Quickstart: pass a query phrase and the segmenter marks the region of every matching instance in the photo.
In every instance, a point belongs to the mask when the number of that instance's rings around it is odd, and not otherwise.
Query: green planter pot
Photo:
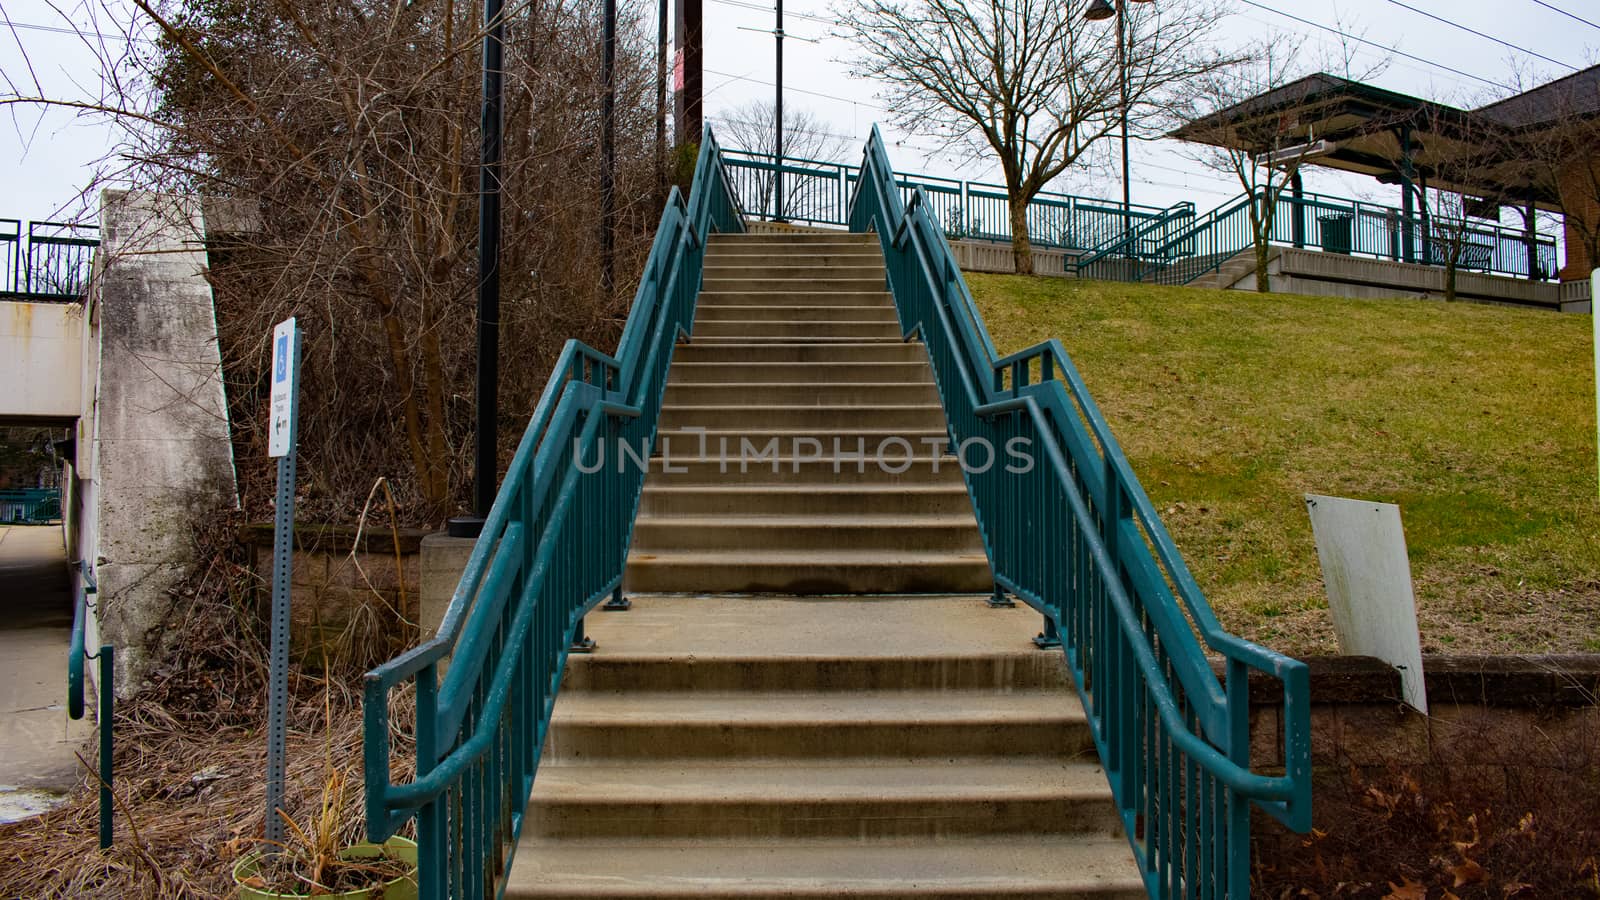
[[[407,875],[375,887],[339,893],[318,895],[329,900],[416,900],[418,893],[416,870],[418,855],[416,842],[402,837],[393,837],[382,845],[367,843],[357,844],[339,853],[343,859],[378,857],[384,848],[392,855],[410,864],[413,870]],[[261,858],[259,853],[249,853],[233,867],[233,879],[239,886],[239,897],[243,900],[285,900],[290,897],[299,900],[307,895],[270,892],[242,885],[242,881],[256,874]]]

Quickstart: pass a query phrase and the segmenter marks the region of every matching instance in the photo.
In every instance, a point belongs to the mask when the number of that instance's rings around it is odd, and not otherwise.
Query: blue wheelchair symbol
[[[275,356],[275,370],[274,381],[279,383],[287,380],[287,360],[289,341],[288,335],[283,335],[278,338]]]

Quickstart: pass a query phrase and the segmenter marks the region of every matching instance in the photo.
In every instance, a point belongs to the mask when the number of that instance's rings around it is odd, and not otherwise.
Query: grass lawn
[[[971,288],[1002,354],[1054,336],[1062,339],[1223,623],[1246,637],[1292,654],[1337,653],[1303,493],[1318,493],[1398,503],[1405,526],[1425,652],[1466,653],[1600,652],[1600,502],[1597,498],[1594,389],[1589,316],[1412,300],[1353,300],[1010,276],[968,275]]]

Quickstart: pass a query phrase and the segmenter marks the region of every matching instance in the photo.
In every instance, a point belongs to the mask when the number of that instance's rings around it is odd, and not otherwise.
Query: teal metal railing
[[[1221,628],[1059,340],[1000,358],[922,191],[903,205],[881,139],[875,130],[867,146],[861,185],[851,200],[850,229],[878,233],[902,330],[922,339],[932,362],[950,430],[959,453],[972,442],[986,442],[989,453],[1016,448],[1032,465],[962,466],[998,586],[1043,613],[1045,643],[1059,641],[1078,687],[1126,832],[1152,897],[1244,898],[1249,890],[1249,816],[1252,803],[1302,832],[1310,826],[1309,689],[1306,665],[1239,639]],[[1281,682],[1285,770],[1281,775],[1252,772],[1249,676],[1253,669]],[[1221,680],[1206,656],[1207,647],[1224,660]]]
[[[1489,222],[1415,213],[1409,217],[1399,208],[1313,193],[1295,195],[1285,192],[1277,196],[1267,243],[1396,261],[1441,266],[1453,261],[1458,269],[1540,280],[1557,278],[1557,243],[1553,236],[1506,228]],[[1151,225],[1118,239],[1097,253],[1079,258],[1078,277],[1183,285],[1218,269],[1234,256],[1255,246],[1251,207],[1268,202],[1265,190],[1241,195],[1188,224],[1158,232]]]
[[[1137,204],[1127,209],[1110,201],[1042,191],[1028,206],[1027,219],[1030,239],[1035,246],[1073,251],[1090,251],[1118,238],[1124,229],[1167,217],[1171,211]],[[895,182],[903,202],[908,202],[917,190],[924,192],[929,211],[950,240],[971,239],[1010,242],[1012,235],[1007,192],[1003,186],[911,173],[896,173]],[[845,226],[848,221],[849,200],[861,175],[859,166],[784,156],[782,161],[783,213],[787,220],[806,224]],[[774,192],[778,165],[772,155],[730,149],[724,159],[735,195],[748,215],[769,219],[775,215]]]
[[[61,495],[58,488],[43,489],[14,489],[0,490],[0,524],[44,524],[61,519]]]
[[[676,337],[691,330],[708,234],[744,230],[715,137],[706,129],[688,201],[672,190],[616,353],[610,356],[572,340],[566,344],[509,468],[436,636],[365,675],[364,749],[367,828],[372,841],[383,841],[408,820],[417,818],[420,890],[424,900],[497,897],[512,862],[523,814],[568,652],[584,640],[583,616],[607,596],[617,596],[644,475],[643,466],[606,465],[580,472],[580,461],[624,444],[648,456]],[[390,705],[398,687],[414,683],[416,777],[398,785],[391,778]]]
[[[72,587],[74,598],[74,618],[69,640],[68,681],[68,710],[70,719],[81,720],[86,712],[85,672],[86,660],[94,659],[98,661],[97,712],[99,804],[99,830],[100,848],[105,849],[113,845],[114,810],[113,801],[115,682],[115,657],[113,645],[102,645],[97,654],[89,654],[86,649],[88,618],[99,588],[93,568],[87,561],[79,561],[72,568]]]

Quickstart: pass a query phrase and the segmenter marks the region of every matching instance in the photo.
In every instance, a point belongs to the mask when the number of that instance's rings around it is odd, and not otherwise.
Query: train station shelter
[[[1561,280],[1588,278],[1600,240],[1600,65],[1475,109],[1462,109],[1327,74],[1315,74],[1246,99],[1183,125],[1170,136],[1296,167],[1316,166],[1366,175],[1399,188],[1408,229],[1413,209],[1426,222],[1428,188],[1461,195],[1468,216],[1497,220],[1512,210],[1506,223],[1528,233],[1528,278],[1550,277],[1533,259],[1538,209],[1562,215],[1568,256]],[[1407,234],[1407,262],[1413,242]],[[1298,171],[1293,186],[1299,192]]]

